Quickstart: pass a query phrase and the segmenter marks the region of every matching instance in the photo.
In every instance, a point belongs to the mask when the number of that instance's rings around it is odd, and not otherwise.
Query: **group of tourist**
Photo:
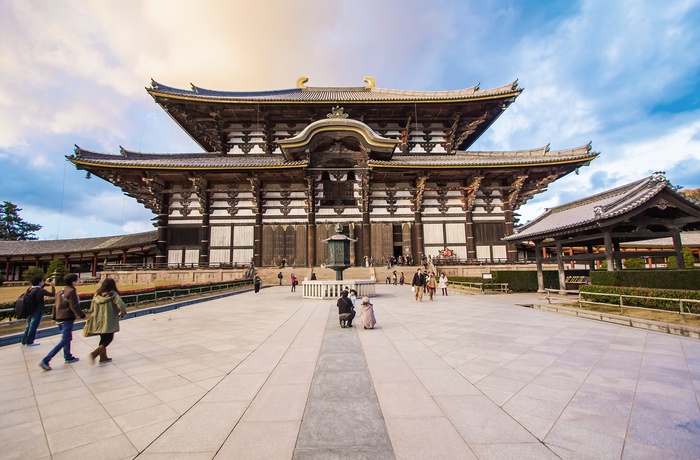
[[[412,280],[412,288],[416,301],[422,302],[424,293],[428,294],[431,301],[433,300],[437,289],[441,290],[443,296],[447,296],[448,277],[444,272],[440,274],[439,280],[434,272],[428,272],[427,275],[423,273],[422,269],[418,268]]]
[[[337,301],[337,306],[339,314],[339,320],[341,328],[353,327],[352,322],[356,315],[356,304],[357,294],[356,290],[345,287]],[[362,297],[360,308],[361,319],[364,329],[373,329],[376,324],[376,320],[372,303],[368,297]]]
[[[52,370],[50,363],[54,356],[62,350],[65,363],[70,364],[77,362],[79,358],[73,355],[71,351],[72,335],[75,319],[88,317],[82,332],[85,337],[100,335],[99,345],[88,355],[92,363],[99,357],[99,363],[104,364],[113,361],[107,355],[107,347],[112,341],[115,333],[119,331],[119,319],[126,315],[126,307],[120,296],[114,279],[106,278],[102,283],[94,295],[87,315],[81,309],[76,287],[79,282],[78,274],[71,273],[64,276],[65,287],[56,295],[55,281],[46,282],[42,276],[36,276],[31,281],[32,285],[25,294],[34,296],[33,303],[35,310],[29,313],[25,330],[22,340],[22,346],[36,346],[41,345],[35,341],[37,329],[43,317],[46,297],[55,297],[54,305],[52,311],[52,317],[61,332],[61,338],[51,351],[40,361],[39,366],[46,371]],[[49,283],[51,287],[51,291],[44,289]]]

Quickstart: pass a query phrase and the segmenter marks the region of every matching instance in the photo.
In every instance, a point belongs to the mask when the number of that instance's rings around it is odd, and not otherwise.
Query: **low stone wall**
[[[230,281],[243,279],[245,274],[246,269],[204,269],[184,270],[171,269],[169,270],[154,270],[108,271],[100,273],[100,281],[107,277],[112,278],[119,284],[128,284],[132,285],[141,284],[150,284],[155,282],[164,280],[171,281],[175,284],[199,284]]]

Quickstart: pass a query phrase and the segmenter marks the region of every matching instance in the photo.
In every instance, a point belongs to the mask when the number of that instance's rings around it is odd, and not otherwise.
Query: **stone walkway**
[[[698,458],[700,454],[700,341],[517,306],[540,301],[536,295],[452,295],[416,303],[408,287],[378,285],[375,303],[378,329],[339,329],[334,301],[308,301],[284,287],[272,287],[156,314],[125,320],[109,350],[113,363],[93,366],[84,359],[72,365],[63,364],[60,353],[52,362],[53,371],[42,371],[37,365],[58,337],[40,339],[41,346],[29,348],[13,345],[0,348],[0,440],[3,459],[178,459],[304,459],[327,458],[371,459],[624,458]],[[73,353],[83,358],[97,344],[97,338],[86,338],[74,333]]]

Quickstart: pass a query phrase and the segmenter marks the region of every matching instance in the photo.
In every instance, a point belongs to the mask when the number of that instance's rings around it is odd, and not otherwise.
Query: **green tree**
[[[46,276],[48,278],[53,276],[55,280],[55,285],[63,285],[63,278],[68,272],[63,262],[57,259],[52,259],[47,269]]]
[[[40,276],[44,277],[44,273],[42,269],[38,267],[34,266],[35,267],[30,267],[22,273],[22,277],[25,281],[30,282],[32,278],[36,276]]]
[[[32,224],[24,221],[18,214],[22,209],[10,202],[4,201],[0,206],[0,240],[8,241],[35,240],[39,239],[33,234],[43,227],[37,224]]]
[[[694,265],[694,258],[690,249],[685,247],[682,250],[684,263],[686,269],[691,269],[695,268]],[[677,260],[675,256],[670,256],[668,259],[668,268],[674,268],[672,269],[678,268]]]
[[[624,260],[624,268],[626,269],[645,268],[645,262],[643,258],[633,258],[629,259]]]

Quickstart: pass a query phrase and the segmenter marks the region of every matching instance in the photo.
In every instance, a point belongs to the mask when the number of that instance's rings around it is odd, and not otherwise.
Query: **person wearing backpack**
[[[45,305],[45,297],[55,297],[55,282],[51,279],[51,293],[44,288],[47,283],[45,283],[42,276],[36,276],[31,279],[32,286],[27,290],[25,295],[29,296],[29,311],[27,311],[27,323],[22,340],[22,346],[37,346],[41,343],[35,343],[36,332],[40,324],[43,317]]]
[[[80,309],[80,303],[75,286],[78,282],[78,275],[71,273],[64,277],[65,287],[56,298],[53,310],[53,318],[56,322],[62,334],[61,340],[56,345],[42,360],[38,365],[46,371],[52,370],[49,364],[51,359],[62,349],[64,357],[65,363],[70,364],[80,360],[71,354],[71,346],[73,326],[76,317],[85,318],[86,314]]]

